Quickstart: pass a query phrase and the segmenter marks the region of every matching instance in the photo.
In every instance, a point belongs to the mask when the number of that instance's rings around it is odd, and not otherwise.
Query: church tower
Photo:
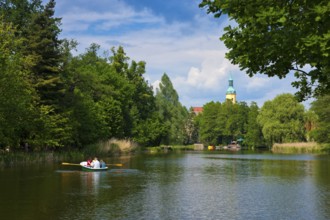
[[[230,77],[229,81],[228,79],[229,85],[229,86],[226,92],[226,99],[231,100],[233,103],[234,105],[236,102],[236,92],[233,86],[233,79]]]

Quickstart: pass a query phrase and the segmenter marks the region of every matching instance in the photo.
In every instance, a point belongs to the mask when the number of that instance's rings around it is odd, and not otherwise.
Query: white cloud
[[[184,79],[179,80],[181,85],[185,85],[193,87],[195,89],[202,89],[217,90],[217,87],[222,86],[220,83],[226,78],[228,78],[228,73],[229,65],[219,53],[218,56],[213,56],[205,58],[202,62],[201,68],[191,67],[186,77],[180,77]]]
[[[256,75],[256,76],[249,78],[250,79],[245,82],[248,82],[244,85],[247,90],[247,91],[251,92],[251,91],[253,92],[269,87],[269,85],[271,82],[271,78],[264,77]]]
[[[159,80],[154,81],[152,84],[151,84],[153,88],[154,92],[155,94],[158,88],[159,90],[160,86],[159,86],[161,81]]]
[[[63,28],[62,37],[77,39],[80,44],[78,48],[79,53],[83,52],[92,42],[101,45],[102,49],[107,50],[114,46],[123,45],[126,53],[132,60],[138,61],[142,60],[146,61],[147,79],[155,88],[164,72],[169,76],[180,97],[181,102],[188,107],[193,106],[202,106],[209,101],[224,101],[225,94],[228,84],[229,75],[233,76],[235,89],[239,100],[248,102],[255,101],[261,106],[264,101],[273,99],[278,94],[295,91],[290,84],[292,77],[282,80],[260,76],[249,77],[236,66],[232,65],[225,57],[226,48],[219,38],[222,34],[223,27],[229,24],[235,26],[234,21],[224,20],[216,20],[209,15],[202,13],[198,14],[190,21],[177,21],[167,22],[164,17],[145,7],[140,10],[136,10],[131,6],[120,0],[102,0],[96,1],[91,4],[89,0],[78,0],[72,1],[58,0],[59,11],[58,16],[62,17]]]

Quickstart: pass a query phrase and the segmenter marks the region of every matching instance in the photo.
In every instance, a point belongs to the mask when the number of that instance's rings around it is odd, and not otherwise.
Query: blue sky
[[[290,85],[294,78],[292,74],[281,80],[260,75],[250,78],[245,73],[225,59],[225,54],[228,50],[219,39],[223,32],[224,27],[233,22],[224,17],[216,19],[211,15],[206,15],[206,10],[201,9],[197,6],[201,0],[74,0],[56,0],[56,16],[62,18],[62,28],[61,38],[75,39],[79,42],[78,53],[83,53],[92,42],[100,45],[102,50],[109,50],[113,47],[123,46],[126,53],[133,61],[146,61],[146,72],[145,77],[155,88],[164,72],[169,76],[180,98],[180,102],[188,108],[192,106],[202,106],[208,102],[215,101],[223,102],[225,98],[225,93],[228,86],[228,80],[230,76],[234,79],[234,87],[237,92],[237,101],[244,101],[249,104],[255,100],[260,108],[265,101],[273,99],[277,95],[288,92],[293,94],[296,90]],[[309,107],[308,102],[304,105]]]

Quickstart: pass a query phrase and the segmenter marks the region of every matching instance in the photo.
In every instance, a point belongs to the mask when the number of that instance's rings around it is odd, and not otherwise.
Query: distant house
[[[193,108],[193,112],[197,115],[203,112],[203,107],[191,107]]]

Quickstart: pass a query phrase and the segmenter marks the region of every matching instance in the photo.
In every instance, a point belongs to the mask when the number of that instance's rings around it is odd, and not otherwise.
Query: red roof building
[[[192,107],[195,114],[197,115],[201,113],[202,111],[203,113],[203,107]]]

